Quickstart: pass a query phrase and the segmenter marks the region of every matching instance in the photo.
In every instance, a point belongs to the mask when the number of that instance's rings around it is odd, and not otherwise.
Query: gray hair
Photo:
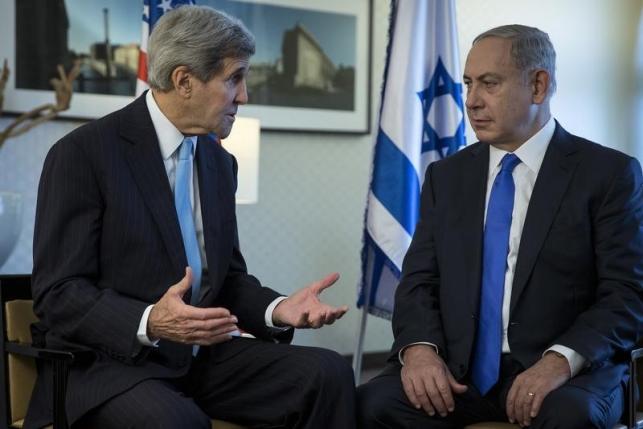
[[[556,54],[548,34],[534,27],[530,27],[522,25],[515,24],[496,27],[484,32],[479,35],[474,39],[473,44],[477,43],[479,40],[490,37],[497,37],[510,40],[512,45],[511,50],[511,55],[517,68],[527,75],[538,69],[544,69],[549,74],[550,82],[548,90],[548,96],[551,96],[556,90],[555,68]]]
[[[150,36],[148,46],[148,83],[151,88],[166,92],[172,89],[171,74],[175,68],[182,65],[187,67],[200,81],[207,82],[222,70],[224,58],[248,58],[255,53],[255,39],[241,21],[222,12],[209,7],[187,5],[179,7],[164,14],[157,22]]]

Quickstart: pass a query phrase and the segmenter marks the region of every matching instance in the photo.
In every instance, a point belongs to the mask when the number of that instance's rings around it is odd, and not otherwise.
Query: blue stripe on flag
[[[362,288],[369,288],[369,307],[377,306],[377,293],[383,268],[387,267],[391,271],[393,275],[399,279],[401,272],[393,262],[392,260],[388,258],[384,252],[367,232],[364,235],[364,246],[362,250],[362,271],[363,275],[362,282]],[[373,268],[371,272],[371,278],[368,284],[366,282],[366,267],[369,263],[369,250],[373,253],[371,263]],[[366,293],[360,293],[358,299],[357,306],[360,307],[364,304]]]
[[[407,157],[380,128],[375,147],[375,152],[372,185],[373,194],[412,237],[419,215],[419,209],[420,183],[415,169]]]

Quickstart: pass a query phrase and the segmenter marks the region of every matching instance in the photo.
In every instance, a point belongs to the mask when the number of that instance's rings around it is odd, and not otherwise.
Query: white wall
[[[272,133],[262,133],[259,204],[238,207],[241,242],[250,270],[267,284],[287,294],[330,271],[339,271],[342,275],[340,282],[324,294],[324,299],[334,304],[349,304],[352,310],[333,326],[318,330],[297,332],[295,343],[328,347],[347,354],[353,351],[359,313],[354,307],[359,270],[363,213],[370,172],[371,152],[375,131],[388,28],[389,0],[374,0],[372,94],[373,132],[363,136]],[[495,25],[517,23],[537,26],[549,33],[558,52],[558,92],[553,99],[553,113],[568,130],[631,154],[635,154],[633,96],[635,89],[634,62],[635,44],[639,15],[643,4],[642,0],[525,0],[520,2],[505,0],[456,0],[462,63],[474,36]],[[31,240],[37,182],[44,155],[52,143],[78,124],[57,121],[42,126],[22,137],[9,141],[0,151],[0,188],[22,192],[27,202],[20,245],[0,272],[25,272],[31,269]],[[389,322],[370,317],[365,346],[366,351],[385,350],[390,347],[392,336]],[[469,127],[467,141],[476,141]],[[5,127],[9,119],[1,118],[0,129]]]

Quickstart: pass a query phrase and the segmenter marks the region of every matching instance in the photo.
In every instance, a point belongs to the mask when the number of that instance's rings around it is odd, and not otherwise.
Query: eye
[[[498,82],[494,81],[485,81],[484,84],[487,89],[491,89],[495,88],[498,84]]]

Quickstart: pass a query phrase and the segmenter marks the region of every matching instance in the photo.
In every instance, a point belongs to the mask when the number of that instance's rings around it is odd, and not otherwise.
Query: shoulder
[[[481,142],[477,142],[463,148],[457,152],[447,157],[434,162],[429,165],[432,175],[449,175],[456,174],[461,175],[466,167],[476,162],[483,162],[488,159],[486,155],[488,152],[488,145]]]
[[[89,156],[93,153],[98,153],[102,152],[109,147],[113,147],[113,142],[120,138],[120,131],[122,128],[122,122],[124,118],[132,118],[132,115],[140,115],[141,102],[143,102],[142,107],[146,108],[143,100],[138,99],[124,107],[105,116],[85,123],[70,132],[55,143],[50,151],[64,153],[68,151],[81,152]]]
[[[550,144],[554,146],[551,150],[560,150],[567,155],[577,156],[579,170],[596,178],[612,178],[623,175],[623,173],[630,174],[637,176],[641,176],[641,168],[637,159],[613,148],[607,147],[587,139],[567,132],[563,129],[560,126]]]

